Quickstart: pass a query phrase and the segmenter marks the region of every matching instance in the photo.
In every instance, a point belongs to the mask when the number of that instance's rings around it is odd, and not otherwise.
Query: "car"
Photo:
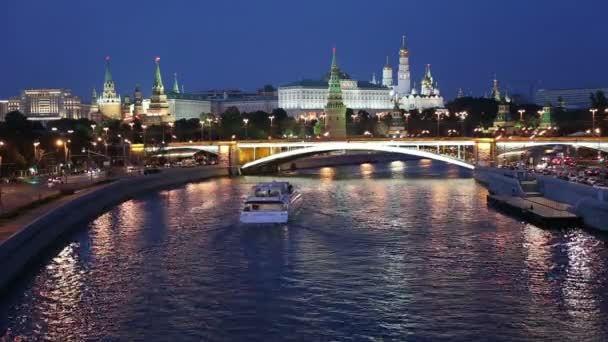
[[[62,184],[64,183],[64,179],[61,177],[50,177],[49,179],[48,177],[47,184],[49,188],[51,188],[57,185]]]

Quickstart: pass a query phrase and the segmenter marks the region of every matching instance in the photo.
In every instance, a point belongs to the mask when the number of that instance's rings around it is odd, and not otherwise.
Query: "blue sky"
[[[550,88],[608,86],[606,66],[608,62],[608,1],[594,0],[459,0],[416,1],[412,0],[286,1],[190,1],[182,0],[164,1],[4,0],[3,18],[0,22],[0,40],[5,48],[0,53],[0,99],[15,95],[23,88],[50,87],[70,88],[87,100],[92,87],[101,88],[104,74],[104,57],[110,54],[117,87],[121,94],[132,93],[136,84],[140,83],[145,94],[149,94],[152,85],[155,56],[160,56],[165,85],[170,88],[172,73],[177,71],[187,91],[221,88],[255,89],[265,84],[278,85],[305,78],[317,78],[329,69],[332,45],[336,44],[340,66],[355,78],[369,80],[373,71],[379,76],[387,54],[395,67],[402,33],[407,35],[413,78],[420,81],[426,63],[432,64],[434,75],[446,97],[453,97],[460,86],[475,95],[481,95],[489,89],[495,72],[503,84],[515,90],[524,88],[531,83]]]

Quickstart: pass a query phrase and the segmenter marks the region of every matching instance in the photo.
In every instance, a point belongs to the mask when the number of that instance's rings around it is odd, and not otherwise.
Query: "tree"
[[[313,132],[315,136],[319,136],[323,134],[324,132],[324,125],[323,125],[321,120],[317,120],[313,127]]]
[[[221,114],[221,124],[219,129],[220,135],[223,139],[231,139],[231,136],[239,133],[243,127],[243,123],[242,119],[241,114],[237,107],[228,107],[225,112]]]
[[[591,107],[594,108],[602,110],[608,107],[608,101],[603,91],[599,90],[595,92],[597,93],[591,93],[590,96],[591,103]]]

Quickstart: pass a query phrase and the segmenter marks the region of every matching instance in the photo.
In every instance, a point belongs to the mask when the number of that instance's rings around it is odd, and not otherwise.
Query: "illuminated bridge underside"
[[[326,142],[322,143],[316,143],[315,145],[278,153],[247,163],[241,167],[243,170],[270,164],[276,164],[286,160],[294,159],[294,157],[305,156],[340,150],[363,151],[373,151],[402,154],[441,161],[469,169],[474,169],[474,165],[455,158],[410,147],[404,147],[394,146],[394,143],[374,143],[352,142]]]
[[[578,148],[587,148],[595,150],[599,150],[604,152],[608,152],[608,141],[576,141],[560,139],[555,140],[533,141],[512,141],[496,142],[497,149],[501,152],[508,152],[516,150],[525,150],[528,148],[544,146],[550,146],[559,145],[570,146]]]

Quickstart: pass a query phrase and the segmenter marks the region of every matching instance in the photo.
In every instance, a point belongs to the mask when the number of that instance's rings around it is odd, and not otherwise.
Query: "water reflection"
[[[0,332],[7,328],[30,339],[73,340],[403,340],[405,335],[414,340],[550,340],[607,340],[607,238],[584,231],[542,230],[487,209],[484,190],[457,167],[424,161],[366,164],[301,171],[287,178],[305,195],[302,211],[291,224],[270,227],[238,225],[238,212],[253,183],[278,179],[284,176],[225,178],[163,191],[129,201],[104,214],[73,235],[28,278],[4,298],[0,307]]]

